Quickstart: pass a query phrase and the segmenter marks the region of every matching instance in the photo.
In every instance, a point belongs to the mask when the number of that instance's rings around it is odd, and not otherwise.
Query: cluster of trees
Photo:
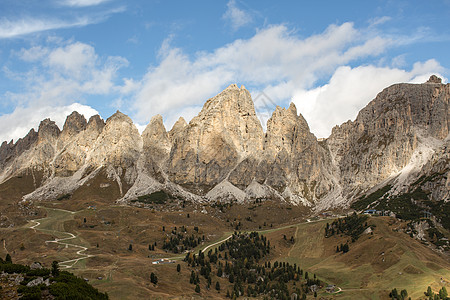
[[[406,289],[401,290],[400,294],[395,287],[390,293],[389,296],[392,299],[400,300],[404,300],[407,299],[408,294]],[[409,299],[411,299],[410,297]]]
[[[442,287],[439,291],[439,292],[435,294],[432,290],[430,286],[428,286],[427,291],[423,294],[430,300],[449,300],[448,293],[445,287]],[[392,299],[401,300],[411,299],[411,297],[408,298],[408,293],[406,289],[401,290],[399,294],[398,290],[395,288],[389,293],[389,297]]]
[[[0,271],[10,274],[21,274],[24,278],[19,287],[18,286],[18,291],[21,295],[21,299],[41,299],[42,292],[46,290],[56,299],[100,299],[98,300],[108,299],[108,294],[100,292],[95,288],[88,284],[85,280],[74,275],[66,271],[60,271],[57,261],[53,261],[51,269],[46,268],[38,269],[32,269],[28,266],[19,264],[14,264],[9,253],[4,260],[0,258]],[[49,279],[50,285],[41,284],[33,287],[26,287],[27,283],[41,276],[45,280]]]
[[[294,243],[295,243],[295,240],[293,236],[291,236],[289,240],[289,242]],[[283,235],[283,239],[287,241],[287,236],[285,235]]]
[[[303,273],[302,269],[295,264],[294,265],[284,262],[266,262],[262,264],[258,262],[267,256],[271,250],[270,242],[266,237],[255,232],[249,233],[239,233],[235,232],[232,237],[214,249],[210,249],[206,254],[200,250],[198,254],[188,253],[184,259],[192,269],[190,279],[190,283],[195,286],[195,291],[199,293],[202,282],[209,290],[215,280],[215,289],[219,292],[222,288],[219,281],[224,280],[228,281],[227,296],[233,299],[242,296],[256,297],[267,294],[276,299],[290,299],[290,295],[294,292],[306,298],[306,294],[310,291],[309,287],[315,285],[320,286],[324,285],[316,277],[310,278],[307,272]]]
[[[194,248],[201,243],[205,238],[204,234],[202,237],[191,234],[190,236],[186,235],[182,232],[178,234],[175,229],[171,234],[170,238],[167,238],[164,242],[162,248],[165,250],[170,251],[174,253],[181,253],[186,250]],[[198,233],[198,228],[197,231]]]
[[[233,204],[232,202],[227,203],[219,202],[221,201],[217,201],[211,205],[211,207],[216,208],[218,208],[221,212],[225,212],[226,209],[230,209],[231,208]]]
[[[343,218],[340,218],[332,222],[332,224],[327,223],[325,229],[325,237],[330,237],[336,234],[336,235],[343,234],[351,237],[353,242],[357,240],[364,230],[368,228],[368,225],[366,221],[368,217],[367,215],[359,215],[355,213],[350,215]]]
[[[441,299],[446,300],[450,299],[448,295],[448,293],[445,287],[442,287],[436,295],[432,290],[430,286],[429,285],[426,292],[424,292],[425,296],[427,296],[429,300],[439,300]]]
[[[348,243],[342,244],[341,242],[341,245],[336,247],[336,251],[337,253],[341,252],[346,253],[349,251],[349,247]]]

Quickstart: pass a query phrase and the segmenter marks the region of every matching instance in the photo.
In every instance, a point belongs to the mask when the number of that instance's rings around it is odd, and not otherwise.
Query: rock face
[[[267,132],[263,140],[263,150],[255,156],[248,156],[232,171],[229,177],[229,181],[244,190],[254,181],[260,184],[265,184],[280,193],[293,193],[303,200],[314,201],[320,198],[332,188],[329,183],[331,182],[330,175],[326,170],[331,168],[331,162],[325,150],[319,144],[315,136],[311,133],[305,120],[301,115],[297,115],[296,105],[292,104],[287,110],[278,106],[267,123]]]
[[[249,92],[244,88],[239,88],[235,85],[229,85],[223,92],[207,101],[199,115],[193,118],[182,134],[177,135],[174,140],[170,155],[168,170],[170,180],[187,188],[196,193],[204,194],[217,184],[225,179],[236,166],[240,160],[247,156],[262,151],[263,132],[262,127],[256,115],[252,99]]]
[[[450,125],[449,110],[450,85],[440,84],[440,81],[432,76],[426,84],[397,84],[383,90],[376,98],[360,111],[355,121],[349,121],[334,128],[331,135],[326,142],[333,160],[338,167],[340,180],[345,195],[352,196],[373,186],[397,174],[411,162],[414,152],[422,146],[434,152],[435,144],[440,144],[448,137]],[[435,140],[434,144],[429,140]]]
[[[130,118],[122,113],[118,111],[106,120],[106,124],[93,145],[88,164],[95,166],[102,166],[107,168],[108,176],[113,176],[118,183],[122,194],[122,180],[128,185],[132,185],[137,176],[137,161],[142,151],[142,139],[136,127]]]
[[[143,154],[145,166],[143,167],[161,183],[164,183],[166,179],[165,173],[166,164],[169,157],[171,146],[171,139],[164,126],[162,116],[156,114],[152,119],[142,134],[143,144]],[[175,131],[173,134],[176,135]]]
[[[449,111],[450,85],[442,84],[440,78],[433,76],[424,84],[397,84],[385,89],[361,111],[356,119],[335,127],[329,139],[320,141],[312,134],[306,121],[292,103],[287,109],[277,106],[268,122],[265,134],[256,113],[250,94],[245,88],[231,85],[218,95],[208,100],[199,114],[188,123],[181,117],[168,133],[160,115],[153,116],[141,136],[129,117],[118,111],[104,122],[98,115],[87,120],[76,111],[68,116],[62,131],[49,118],[42,121],[37,132],[31,129],[27,136],[15,142],[3,143],[0,148],[0,184],[25,172],[34,174],[38,171],[42,180],[35,180],[35,190],[24,199],[54,199],[61,195],[72,194],[93,184],[93,191],[105,189],[118,191],[110,197],[127,201],[154,191],[163,190],[178,197],[195,201],[244,201],[261,198],[269,198],[324,209],[337,205],[346,206],[354,199],[372,188],[389,182],[395,186],[392,192],[399,193],[408,191],[408,187],[422,178],[419,185],[436,199],[449,199],[449,136],[450,124]]]

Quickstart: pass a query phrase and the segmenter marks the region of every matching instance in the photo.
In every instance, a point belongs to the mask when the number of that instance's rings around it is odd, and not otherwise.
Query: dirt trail
[[[46,244],[53,243],[66,246],[66,248],[71,247],[79,249],[76,253],[77,255],[81,256],[81,257],[60,262],[59,263],[60,266],[66,268],[66,269],[71,268],[79,261],[87,258],[94,257],[93,255],[82,253],[89,249],[83,246],[69,243],[62,241],[67,241],[79,237],[69,232],[55,230],[45,229],[40,229],[38,228],[43,220],[52,220],[52,216],[44,218],[30,221],[31,223],[35,223],[34,225],[27,227],[29,228],[34,230],[34,231],[38,230],[47,233],[51,233],[57,235],[66,235],[69,237],[60,238],[56,238],[53,240],[49,240],[45,241]],[[72,215],[76,213],[71,211],[60,209],[48,208],[42,207],[48,211],[51,210],[59,211],[69,213]],[[59,222],[62,220],[55,220],[55,222]]]

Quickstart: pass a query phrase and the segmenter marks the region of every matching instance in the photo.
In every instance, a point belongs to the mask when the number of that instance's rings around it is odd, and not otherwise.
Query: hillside
[[[428,286],[432,286],[436,292],[443,286],[449,286],[450,282],[449,272],[450,268],[448,257],[439,255],[421,243],[411,238],[400,230],[407,224],[388,217],[371,217],[368,221],[369,225],[375,226],[372,234],[363,235],[353,244],[350,237],[344,235],[325,238],[324,234],[316,234],[319,232],[324,233],[327,221],[299,225],[296,229],[295,234],[296,243],[287,253],[283,261],[295,263],[316,274],[321,279],[342,289],[342,291],[334,296],[339,299],[354,299],[355,297],[369,299],[387,299],[390,291],[394,288],[398,290],[406,289],[413,300],[422,297]],[[348,241],[351,249],[346,253],[336,253],[336,246]]]
[[[70,271],[88,280],[94,286],[114,299],[133,299],[150,295],[164,299],[175,297],[204,297],[225,298],[227,290],[231,293],[236,286],[226,277],[217,277],[218,263],[211,263],[211,288],[207,290],[208,280],[202,274],[201,264],[195,267],[182,260],[187,256],[171,247],[165,248],[175,237],[181,237],[179,246],[186,237],[193,236],[200,241],[197,246],[187,246],[191,253],[198,255],[200,249],[205,249],[205,257],[217,248],[220,254],[219,261],[224,267],[227,250],[219,247],[237,228],[242,232],[257,232],[267,240],[268,254],[258,259],[257,264],[262,267],[270,262],[272,268],[285,262],[301,270],[301,278],[288,281],[287,286],[291,293],[310,284],[304,277],[307,271],[311,280],[314,273],[324,286],[317,291],[319,296],[331,297],[325,290],[326,285],[333,284],[343,290],[332,296],[338,299],[366,298],[371,299],[386,299],[392,288],[405,289],[416,300],[430,285],[436,292],[441,287],[450,284],[448,256],[434,251],[405,233],[406,223],[390,217],[371,217],[365,221],[373,230],[373,234],[361,234],[353,243],[351,236],[340,233],[325,238],[326,223],[332,224],[333,219],[310,221],[301,220],[293,221],[295,215],[305,214],[293,207],[278,207],[275,202],[248,205],[235,205],[223,208],[208,208],[206,213],[201,213],[198,207],[187,205],[183,208],[155,211],[132,207],[96,204],[94,208],[84,208],[76,211],[64,210],[70,207],[70,201],[63,200],[41,210],[48,216],[43,219],[39,219],[20,228],[2,229],[1,236],[5,241],[4,248],[0,248],[0,255],[11,253],[13,260],[26,264],[39,261],[48,266],[54,260],[59,261],[61,268],[69,267]],[[199,277],[200,294],[195,291],[196,285],[189,282],[193,270]],[[156,265],[152,263],[161,258],[174,259],[174,263]],[[336,252],[336,246],[349,243],[348,253]],[[157,276],[157,285],[150,282],[151,272]],[[246,295],[248,286],[254,287],[255,283],[242,284]],[[215,289],[216,281],[220,284],[220,293]],[[273,215],[275,209],[286,213]],[[313,292],[307,292],[307,298],[313,298]],[[269,277],[270,267],[264,270]],[[282,271],[271,270],[277,275]],[[176,271],[180,263],[180,272]]]

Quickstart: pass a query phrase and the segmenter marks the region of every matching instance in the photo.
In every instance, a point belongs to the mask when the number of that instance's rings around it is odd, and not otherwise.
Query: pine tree
[[[394,288],[389,295],[391,298],[395,299],[399,299],[399,297],[398,292],[396,288]]]
[[[195,280],[195,275],[194,271],[191,271],[190,282],[192,284],[194,284]]]
[[[10,254],[8,253],[5,258],[5,263],[12,263],[12,259]]]
[[[220,285],[219,281],[217,281],[215,287],[216,290],[219,291],[220,291]]]
[[[129,244],[128,250],[131,251],[132,251],[132,244]]]
[[[59,268],[58,263],[57,261],[53,261],[52,264],[51,274],[54,276],[58,276],[59,274]]]
[[[177,264],[177,272],[180,272],[181,270],[181,265],[179,264]]]
[[[425,294],[427,296],[432,296],[433,294],[432,290],[430,286],[428,286],[427,291]]]
[[[150,279],[151,283],[155,284],[156,285],[158,281],[156,274],[155,274],[152,272],[150,276]]]
[[[195,288],[195,292],[198,293],[200,293],[200,286],[197,284]]]

